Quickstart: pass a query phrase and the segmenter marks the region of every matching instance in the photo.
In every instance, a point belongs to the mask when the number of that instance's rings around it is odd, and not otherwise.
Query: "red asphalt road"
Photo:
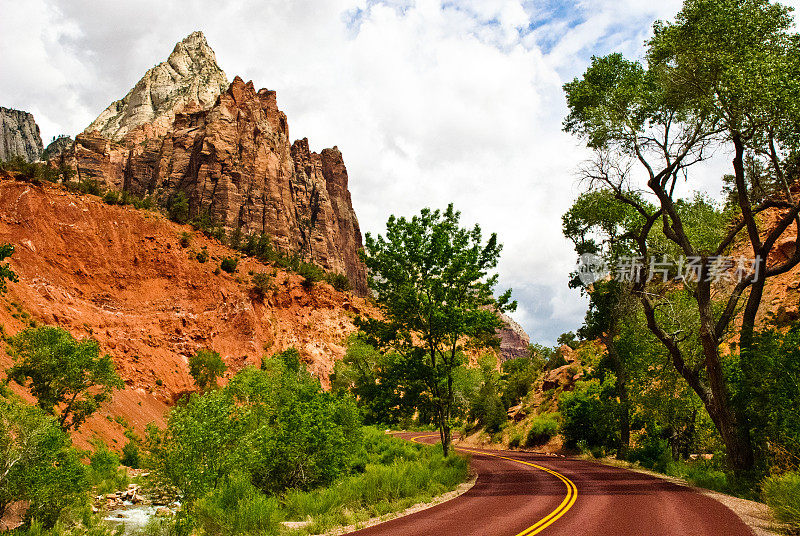
[[[494,456],[476,453],[474,448],[472,454],[472,466],[479,476],[476,484],[466,493],[452,500],[419,512],[352,533],[359,536],[401,536],[424,535],[449,536],[516,536],[523,532],[527,534],[588,536],[753,536],[753,532],[729,509],[717,501],[685,487],[643,474],[580,460],[509,451],[483,451]],[[527,465],[496,457],[498,455],[540,465],[557,472],[571,480],[577,486],[577,498],[573,506],[559,518],[540,532],[524,532],[558,508],[567,495],[567,485],[554,475]],[[406,440],[421,434],[405,434]],[[433,442],[437,438],[425,438],[425,442]]]

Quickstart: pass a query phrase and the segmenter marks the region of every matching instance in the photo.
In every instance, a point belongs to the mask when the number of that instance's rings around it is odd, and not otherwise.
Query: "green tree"
[[[656,226],[671,249],[686,257],[701,259],[698,281],[683,281],[694,302],[700,352],[681,343],[686,332],[670,330],[676,319],[665,313],[664,291],[655,294],[645,277],[634,281],[633,290],[643,306],[649,328],[667,350],[675,367],[703,402],[724,441],[730,466],[741,474],[754,466],[753,449],[744,416],[733,406],[719,348],[743,302],[741,342],[746,348],[752,341],[753,326],[762,298],[765,281],[800,264],[800,247],[790,258],[767,267],[766,262],[774,246],[791,226],[799,227],[800,206],[788,188],[797,142],[799,87],[798,35],[791,33],[792,20],[789,9],[765,0],[687,0],[673,23],[656,23],[653,38],[648,42],[647,67],[616,54],[594,59],[583,76],[565,85],[569,112],[564,129],[583,138],[596,154],[595,161],[582,170],[591,187],[608,189],[621,203],[632,207],[646,224],[634,238],[637,254],[649,259],[654,241],[647,240]],[[730,225],[708,226],[691,225],[692,215],[684,209],[698,200],[680,203],[675,186],[681,178],[692,180],[692,170],[719,146],[732,150],[738,211],[727,215]],[[722,289],[709,276],[717,257],[724,254],[742,233],[757,264],[731,288]],[[746,153],[761,160],[784,185],[783,193],[754,206],[744,167]],[[649,208],[634,191],[632,165],[639,165],[658,206]],[[783,209],[778,224],[762,236],[756,216],[770,207]]]
[[[10,339],[9,350],[14,359],[14,364],[8,371],[8,378],[30,389],[40,407],[46,412],[57,417],[60,426],[65,430],[76,429],[104,403],[111,398],[113,390],[124,388],[124,381],[117,375],[111,356],[101,355],[98,341],[91,339],[77,340],[65,329],[43,326],[24,330]]]
[[[47,528],[54,526],[62,511],[85,503],[88,484],[84,467],[77,452],[71,445],[69,437],[59,426],[55,419],[40,409],[23,403],[11,395],[0,393],[0,519],[8,507],[14,501],[26,501],[30,503],[26,516],[28,521],[35,519]]]
[[[9,244],[0,245],[0,295],[6,292],[6,281],[16,282],[18,280],[16,273],[11,270],[7,262],[1,262],[13,255],[14,250],[14,246]]]
[[[420,395],[425,389],[425,384],[419,378],[419,374],[414,369],[414,364],[405,359],[401,354],[391,351],[383,354],[359,337],[354,337],[350,341],[344,358],[336,363],[331,379],[333,389],[351,392],[356,397],[365,425],[398,425],[412,418],[415,412],[423,408],[424,401]]]
[[[217,381],[219,377],[223,376],[227,368],[219,353],[208,349],[200,349],[196,354],[189,359],[189,368],[190,374],[200,389],[204,391],[208,389],[217,387]]]
[[[263,371],[249,366],[234,376],[226,387],[200,395],[194,393],[187,403],[171,410],[165,431],[150,427],[147,439],[148,459],[158,481],[170,486],[192,503],[212,489],[220,489],[229,475],[241,471],[262,493],[279,493],[291,488],[305,489],[329,483],[349,471],[352,460],[360,444],[360,423],[357,409],[352,398],[323,391],[319,381],[311,376],[293,352],[285,352],[272,359],[266,359]]]
[[[359,327],[382,346],[393,349],[414,363],[427,387],[426,393],[434,412],[445,455],[449,452],[451,436],[451,420],[454,404],[453,371],[463,364],[459,352],[466,341],[483,341],[501,325],[496,312],[515,309],[516,303],[510,303],[510,289],[497,299],[493,294],[499,276],[489,274],[497,265],[502,247],[493,233],[484,244],[480,227],[476,224],[471,230],[460,227],[460,214],[450,204],[445,211],[425,209],[410,219],[389,217],[386,237],[367,234],[363,259],[369,270],[372,288],[384,320],[358,321]]]

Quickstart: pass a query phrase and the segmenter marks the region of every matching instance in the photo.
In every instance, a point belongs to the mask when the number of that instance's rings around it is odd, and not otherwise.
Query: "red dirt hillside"
[[[335,361],[344,354],[344,339],[354,331],[352,316],[371,308],[364,300],[335,290],[325,283],[317,283],[309,290],[304,289],[299,275],[275,269],[251,258],[242,258],[234,275],[217,270],[221,259],[237,253],[195,231],[188,247],[181,247],[181,234],[192,229],[172,223],[159,214],[126,207],[105,205],[98,197],[75,195],[55,186],[0,180],[0,243],[11,243],[17,248],[9,263],[19,277],[19,283],[9,283],[9,292],[0,299],[0,322],[9,336],[34,322],[61,326],[79,338],[91,336],[99,341],[104,352],[111,354],[127,387],[82,427],[78,441],[82,445],[95,434],[119,448],[123,443],[124,420],[139,432],[151,421],[161,422],[169,404],[194,387],[188,372],[188,358],[203,346],[220,352],[231,374],[248,364],[259,365],[261,357],[295,345],[307,361],[311,371],[326,383]],[[275,293],[261,301],[251,292],[250,272],[274,273]],[[0,351],[0,369],[7,369],[12,358]],[[195,255],[206,247],[210,260],[201,264]]]

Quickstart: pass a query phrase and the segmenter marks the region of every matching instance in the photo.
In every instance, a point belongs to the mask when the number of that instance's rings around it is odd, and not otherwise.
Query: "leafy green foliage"
[[[351,286],[350,282],[348,278],[345,274],[339,273],[326,273],[324,277],[325,281],[329,283],[335,290],[342,292],[346,292],[351,290]]]
[[[190,217],[189,208],[189,202],[186,194],[182,191],[178,191],[169,196],[166,203],[167,211],[170,220],[180,224],[184,224],[188,222]]]
[[[85,503],[88,486],[84,467],[77,452],[71,445],[69,437],[59,426],[56,420],[38,408],[29,406],[9,395],[2,395],[0,399],[0,519],[10,503],[20,500],[29,501],[30,506],[27,512],[28,520],[35,519],[46,528],[54,525],[62,512]]]
[[[563,418],[563,424],[562,429],[566,445],[570,448],[576,448],[579,442],[583,442],[589,447],[603,447],[614,448],[617,444],[617,412],[613,402],[614,386],[613,382],[608,381],[601,383],[595,380],[576,383],[574,391],[562,393],[560,400],[560,408]]]
[[[127,471],[123,468],[120,468],[120,457],[114,452],[110,450],[104,442],[97,442],[95,451],[90,457],[90,461],[88,475],[90,483],[94,486],[99,494],[107,494],[125,488],[128,483]]]
[[[15,176],[15,179],[38,184],[43,181],[52,182],[57,182],[60,180],[69,181],[74,174],[73,170],[67,166],[53,167],[46,163],[42,162],[34,162],[30,163],[20,156],[13,156],[7,161],[0,161],[0,170],[8,172]]]
[[[496,359],[492,356],[485,356],[479,361],[477,390],[469,399],[469,418],[490,433],[497,433],[507,421],[506,407],[501,397],[501,386],[500,375],[496,368]]]
[[[274,292],[275,288],[272,276],[264,272],[254,273],[252,277],[253,291],[256,295],[258,299],[263,300]]]
[[[381,353],[361,338],[353,337],[348,342],[348,348],[344,358],[335,364],[331,380],[333,389],[339,391],[349,391],[356,397],[365,424],[398,425],[409,421],[417,410],[422,408],[421,392],[425,389],[424,383],[416,378],[415,364],[396,352]]]
[[[544,361],[531,357],[521,357],[507,360],[502,363],[501,367],[503,383],[502,396],[503,403],[506,408],[511,407],[521,402],[531,390],[542,371],[544,367]]]
[[[220,264],[220,268],[224,271],[231,274],[235,272],[238,264],[238,258],[234,257],[226,257],[222,259]]]
[[[734,401],[748,418],[762,471],[767,470],[770,465],[781,470],[787,470],[800,465],[800,415],[797,410],[800,404],[800,323],[795,323],[785,334],[773,329],[768,329],[756,335],[752,346],[741,351],[737,359],[729,363],[729,379],[734,389]]]
[[[536,417],[532,420],[526,436],[525,445],[528,447],[538,447],[543,445],[550,441],[553,437],[557,435],[561,427],[558,416],[553,414],[544,414]]]
[[[129,440],[122,449],[122,456],[120,460],[121,464],[134,469],[140,468],[142,461],[139,444],[139,441]]]
[[[60,328],[43,326],[24,330],[10,339],[9,350],[14,359],[14,365],[8,372],[8,377],[21,385],[29,387],[39,405],[45,412],[57,416],[60,426],[65,430],[76,429],[105,402],[110,399],[113,390],[124,388],[124,383],[117,374],[110,355],[101,356],[98,342],[92,339],[77,340],[68,332]]]
[[[217,379],[224,374],[227,368],[219,353],[208,349],[200,349],[196,354],[189,359],[189,371],[196,384],[203,390],[217,387]]]
[[[453,489],[468,477],[468,460],[460,456],[445,457],[439,445],[433,447],[414,444],[385,434],[374,428],[366,427],[364,431],[363,447],[359,452],[357,464],[360,473],[343,478],[330,487],[306,492],[300,491],[291,491],[284,496],[286,518],[291,519],[304,519],[311,515],[313,523],[309,530],[315,534],[325,532],[338,525],[352,524],[392,512],[400,511],[414,504],[427,501],[445,492]]]
[[[12,270],[10,268],[7,262],[2,262],[13,255],[14,250],[14,246],[10,244],[2,244],[0,247],[0,295],[6,292],[7,286],[6,281],[16,282],[18,279],[16,273]]]
[[[764,501],[772,508],[779,520],[788,524],[795,530],[800,530],[800,473],[789,473],[779,476],[772,476],[766,479],[762,485],[762,493]]]
[[[149,457],[157,479],[192,501],[223,485],[227,476],[242,471],[262,493],[280,492],[290,488],[306,489],[330,483],[348,471],[360,440],[358,412],[352,399],[325,392],[291,351],[265,361],[264,370],[246,368],[234,377],[225,388],[211,391],[201,396],[193,395],[186,404],[176,407],[170,414],[166,430],[149,429],[148,438]]]
[[[268,497],[252,484],[247,475],[237,472],[226,477],[219,487],[211,491],[197,502],[193,509],[193,516],[202,534],[223,536],[277,534],[281,527],[279,523],[282,517],[278,500],[274,497]]]
[[[434,410],[446,453],[449,449],[451,420],[454,404],[453,371],[461,366],[460,345],[492,334],[501,325],[495,311],[515,308],[516,303],[510,303],[510,290],[497,299],[492,294],[499,278],[489,273],[497,266],[501,248],[494,234],[484,245],[479,225],[470,229],[460,228],[460,214],[451,205],[444,211],[425,209],[412,219],[389,217],[386,237],[367,234],[363,259],[369,270],[372,288],[383,315],[383,320],[356,320],[359,326],[378,347],[394,349],[416,363],[414,370],[421,372],[419,379],[427,384],[425,394]]]

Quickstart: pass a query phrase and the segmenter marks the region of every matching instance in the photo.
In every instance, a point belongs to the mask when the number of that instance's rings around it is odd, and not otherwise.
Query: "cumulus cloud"
[[[167,57],[175,42],[196,29],[203,30],[225,72],[278,91],[279,106],[287,113],[292,137],[309,137],[313,149],[338,145],[348,165],[355,208],[364,230],[380,233],[389,214],[411,215],[424,206],[441,207],[453,201],[467,223],[479,222],[486,232],[497,232],[506,249],[500,269],[502,285],[513,287],[521,305],[516,317],[536,341],[552,344],[559,333],[579,327],[586,303],[565,285],[575,257],[560,231],[560,216],[578,193],[573,170],[587,155],[575,140],[561,132],[560,123],[566,112],[561,85],[584,70],[591,55],[619,51],[636,58],[654,20],[671,17],[680,8],[680,0],[647,3],[636,0],[535,0],[304,0],[286,1],[150,0],[99,2],[84,0],[0,0],[0,73],[0,104],[34,112],[46,142],[54,134],[79,132],[113,100],[122,97],[147,69]]]

